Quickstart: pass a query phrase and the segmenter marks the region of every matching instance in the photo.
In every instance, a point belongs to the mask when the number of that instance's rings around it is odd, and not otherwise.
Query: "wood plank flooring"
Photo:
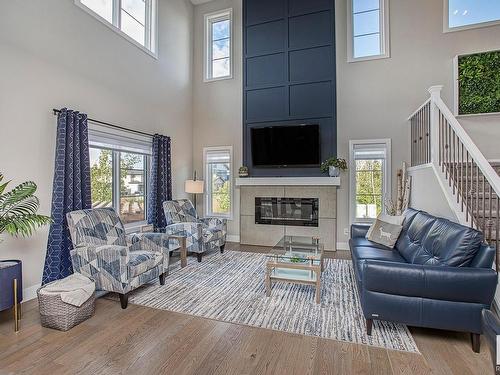
[[[11,311],[0,313],[0,375],[13,374],[259,374],[488,374],[493,372],[486,344],[483,339],[481,353],[472,353],[468,334],[417,328],[410,328],[422,355],[390,350],[221,322],[133,305],[122,311],[119,303],[101,298],[97,301],[95,317],[65,333],[40,327],[37,302],[33,300],[23,304],[23,316],[20,333],[14,334]],[[227,250],[262,252],[262,248],[227,244]],[[349,258],[349,253],[341,251],[327,255],[333,258]]]

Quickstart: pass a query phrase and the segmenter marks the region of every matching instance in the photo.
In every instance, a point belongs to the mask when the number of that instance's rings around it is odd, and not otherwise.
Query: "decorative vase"
[[[330,177],[339,177],[340,173],[340,169],[337,167],[333,166],[329,166],[328,172]]]

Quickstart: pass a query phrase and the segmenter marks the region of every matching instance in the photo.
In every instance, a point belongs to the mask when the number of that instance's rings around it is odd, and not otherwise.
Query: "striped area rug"
[[[222,254],[215,254],[204,257],[201,264],[190,258],[188,266],[182,269],[177,266],[166,279],[165,285],[151,284],[130,293],[130,303],[222,321],[281,331],[380,347],[388,349],[419,353],[418,349],[407,327],[403,325],[386,322],[375,321],[371,337],[366,335],[365,322],[356,290],[354,273],[350,260],[326,259],[325,270],[322,276],[321,305],[316,304],[314,300],[314,287],[281,282],[273,283],[271,297],[266,297],[264,279],[266,256],[262,254],[231,251]]]

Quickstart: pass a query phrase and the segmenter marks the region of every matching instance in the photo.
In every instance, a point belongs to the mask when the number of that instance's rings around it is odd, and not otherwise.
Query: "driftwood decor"
[[[402,215],[405,210],[409,207],[411,187],[411,176],[408,176],[407,171],[407,167],[405,162],[403,162],[402,169],[399,169],[397,173],[397,196],[395,201],[386,197],[385,204],[387,214],[394,216]]]

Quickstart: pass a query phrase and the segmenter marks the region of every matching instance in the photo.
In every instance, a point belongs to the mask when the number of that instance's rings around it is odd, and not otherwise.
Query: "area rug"
[[[408,328],[404,325],[378,321],[374,322],[372,337],[366,334],[365,322],[356,290],[354,273],[350,260],[326,259],[324,272],[322,276],[321,304],[316,304],[314,297],[315,289],[311,286],[281,282],[273,283],[271,297],[266,297],[264,279],[266,255],[244,252],[230,251],[223,254],[215,254],[204,257],[201,263],[191,260],[186,268],[174,267],[163,286],[156,284],[147,285],[131,293],[129,301],[134,304],[228,322],[281,331],[380,347],[388,349],[419,353],[418,349]]]

